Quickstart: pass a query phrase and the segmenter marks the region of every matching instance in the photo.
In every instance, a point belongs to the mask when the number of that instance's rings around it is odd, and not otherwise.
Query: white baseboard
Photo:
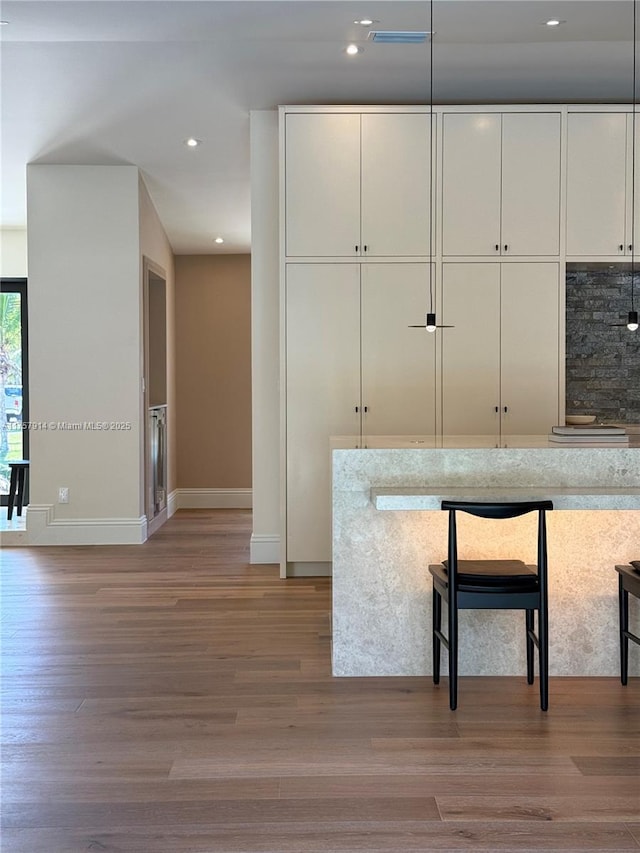
[[[252,488],[223,489],[209,488],[205,489],[185,488],[180,488],[175,491],[177,498],[177,509],[213,509],[217,508],[240,509],[252,509]]]
[[[30,505],[26,509],[27,535],[28,545],[83,545],[140,544],[146,540],[147,523],[146,517],[130,518],[56,519],[53,505]]]
[[[250,564],[278,564],[280,561],[280,537],[277,535],[268,535],[252,534],[250,542]]]
[[[169,493],[167,499],[167,517],[169,518],[176,512],[179,507],[179,500],[178,491],[179,490],[175,489]]]
[[[157,531],[167,520],[168,516],[167,509],[166,507],[158,513],[153,519],[147,521],[146,530],[147,538]]]

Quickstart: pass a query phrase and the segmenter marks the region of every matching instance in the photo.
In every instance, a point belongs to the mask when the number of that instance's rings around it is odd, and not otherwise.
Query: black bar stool
[[[441,508],[449,512],[448,540],[448,557],[442,564],[428,566],[433,579],[433,682],[439,684],[441,647],[448,649],[450,709],[455,710],[457,706],[458,645],[458,609],[525,609],[527,668],[527,683],[532,684],[534,680],[534,644],[539,650],[540,705],[544,712],[548,707],[548,614],[546,512],[553,509],[552,501],[546,501],[481,503],[475,502],[442,501]],[[502,519],[514,518],[532,512],[538,513],[537,552],[537,565],[527,565],[519,560],[458,560],[456,512],[464,512],[481,518]],[[447,603],[447,637],[441,632],[442,599]],[[538,612],[538,634],[534,630],[534,613]]]
[[[629,630],[629,604],[628,597],[630,593],[640,599],[640,561],[632,561],[632,565],[616,565],[615,569],[618,574],[619,600],[620,659],[621,671],[621,683],[627,686],[628,678],[628,661],[629,639],[640,646],[640,638]]]
[[[8,499],[7,519],[12,520],[14,504],[17,504],[17,516],[21,516],[24,498],[26,473],[29,468],[29,460],[14,460],[8,462],[10,470],[10,485]]]

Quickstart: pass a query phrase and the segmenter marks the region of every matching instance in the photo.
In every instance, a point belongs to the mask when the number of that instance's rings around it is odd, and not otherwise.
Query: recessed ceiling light
[[[358,54],[363,52],[363,48],[360,47],[354,44],[347,45],[346,52],[348,56],[354,56]]]
[[[224,243],[224,239],[221,237],[216,237],[215,239],[215,243],[220,244]]]
[[[190,137],[184,140],[184,144],[188,147],[193,148],[200,146],[202,144],[201,140],[193,137]]]
[[[556,27],[566,22],[558,19],[550,19],[545,22],[546,26],[551,27]]]
[[[355,20],[354,23],[357,24],[364,26],[369,26],[377,22],[372,19],[368,18],[364,18],[360,20]]]

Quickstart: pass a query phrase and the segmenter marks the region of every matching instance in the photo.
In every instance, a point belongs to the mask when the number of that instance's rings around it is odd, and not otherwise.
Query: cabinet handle
[[[507,413],[508,411],[508,407],[506,406],[504,406],[504,413]]]
[[[359,246],[357,245],[355,245],[355,251],[357,254],[359,250]]]
[[[497,406],[495,406],[495,412],[498,413],[499,411],[499,407]]]
[[[619,251],[624,251],[624,244],[619,244]]]
[[[504,244],[504,251],[507,252],[508,250],[508,244]]]
[[[495,244],[495,250],[498,252],[500,249],[499,244]]]
[[[367,413],[368,411],[368,406],[364,406],[363,409],[364,413]]]
[[[628,249],[629,252],[632,252],[633,250],[633,244],[629,244]]]
[[[355,412],[358,413],[359,411],[359,406],[355,406]]]
[[[368,247],[369,246],[365,245],[363,247],[364,252],[366,253],[368,249]]]

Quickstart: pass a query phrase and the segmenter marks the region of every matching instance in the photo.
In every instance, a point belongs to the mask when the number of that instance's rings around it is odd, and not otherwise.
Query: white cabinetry
[[[286,113],[285,118],[285,255],[289,257],[411,257],[429,255],[429,115],[417,113]]]
[[[558,255],[560,248],[560,182],[561,124],[560,113],[532,113],[448,113],[443,116],[442,235],[442,252],[444,256],[488,256],[507,255],[525,256]]]
[[[293,263],[286,267],[286,493],[287,562],[321,563],[331,561],[331,474],[329,436],[351,436],[358,443],[362,434],[435,434],[435,336],[408,327],[409,322],[420,322],[424,315],[428,265],[422,264],[315,264]]]
[[[567,240],[566,251],[568,256],[587,257],[629,255],[632,241],[631,228],[631,117],[621,112],[568,114],[567,169],[567,217],[566,224]]]
[[[443,322],[455,324],[455,328],[442,330],[442,417],[444,434],[495,435],[498,441],[502,435],[546,434],[559,420],[559,263],[444,263],[443,268]]]
[[[564,239],[561,247],[561,127],[568,108],[442,107],[434,115],[434,140],[442,140],[438,155],[430,150],[430,118],[428,109],[405,107],[282,107],[281,120],[282,411],[283,567],[288,573],[324,573],[331,561],[331,489],[330,436],[345,436],[365,447],[369,437],[392,435],[480,434],[494,436],[497,444],[507,434],[544,434],[559,420],[560,276],[564,271]],[[432,254],[438,319],[456,327],[431,334],[408,326],[422,323],[429,305],[428,259]],[[430,210],[430,172],[439,211],[437,236]],[[622,214],[628,216],[626,194]]]

